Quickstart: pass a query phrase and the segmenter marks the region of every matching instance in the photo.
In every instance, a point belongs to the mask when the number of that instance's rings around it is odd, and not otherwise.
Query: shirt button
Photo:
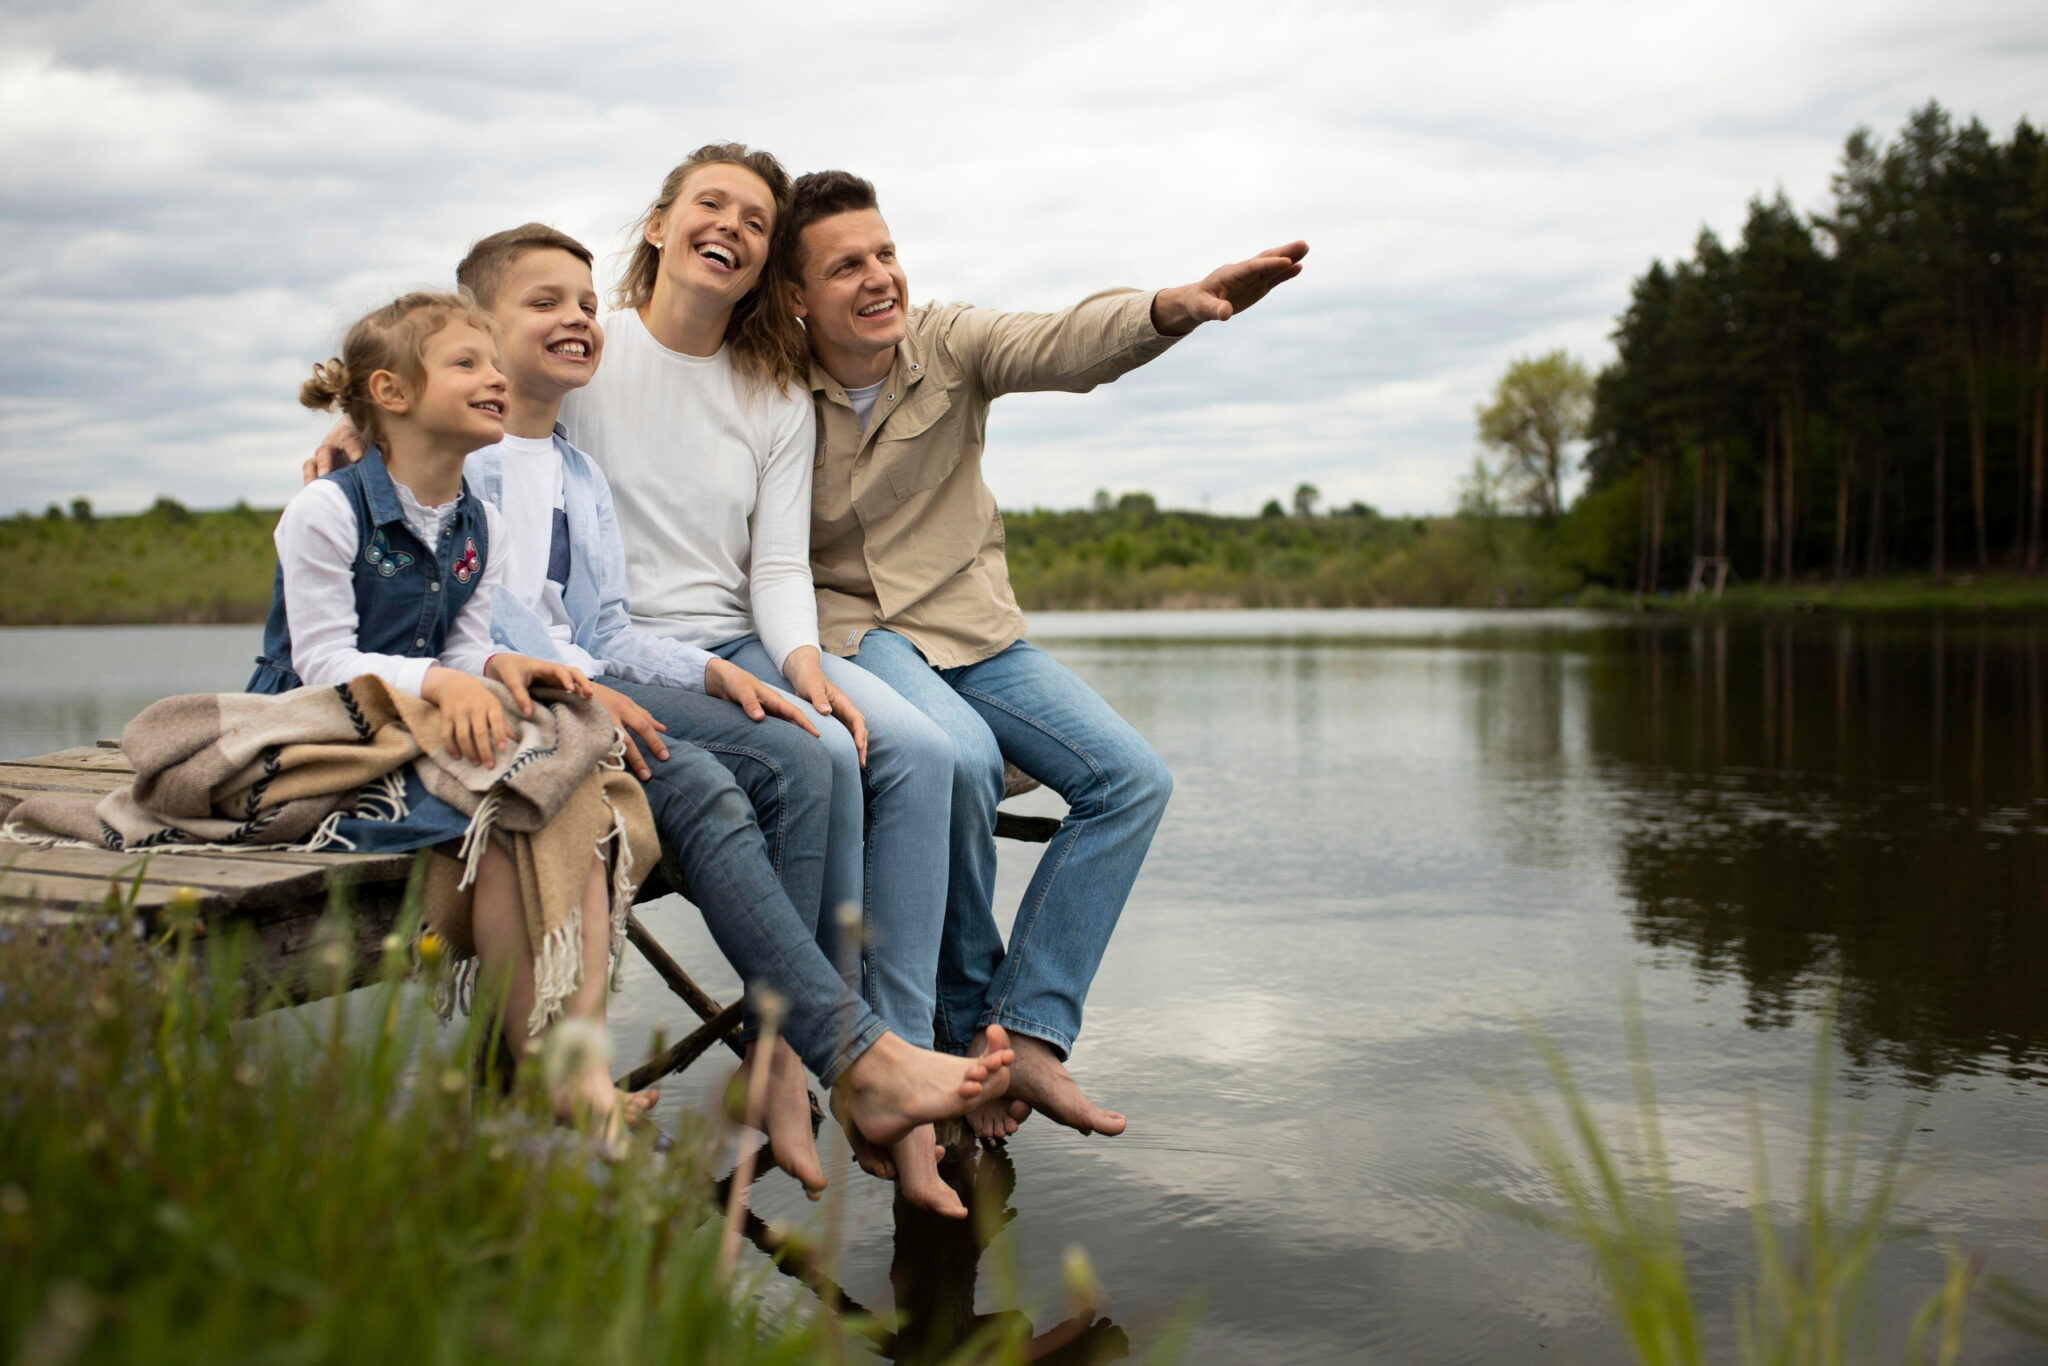
[[[439,593],[441,590],[441,584],[437,581],[430,582],[430,591]]]
[[[426,641],[424,637],[415,639],[415,648],[424,648],[426,645]]]

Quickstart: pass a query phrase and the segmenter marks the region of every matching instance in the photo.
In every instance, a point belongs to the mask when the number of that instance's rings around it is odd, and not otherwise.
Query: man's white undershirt
[[[860,421],[863,432],[867,428],[872,411],[888,377],[864,388],[847,388],[844,392]]]

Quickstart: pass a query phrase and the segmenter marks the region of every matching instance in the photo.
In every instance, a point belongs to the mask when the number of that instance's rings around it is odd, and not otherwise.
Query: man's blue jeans
[[[868,1003],[892,1031],[921,1048],[933,1046],[934,997],[947,899],[947,830],[954,791],[953,743],[923,712],[907,703],[876,676],[828,654],[822,657],[823,672],[862,712],[869,732],[867,764],[862,768],[848,730],[836,720],[818,715],[794,693],[755,636],[717,646],[716,652],[785,693],[814,720],[831,760],[831,827],[827,844],[822,903],[831,910],[849,902],[861,908],[864,930],[860,959],[863,987]]]
[[[1172,778],[1149,744],[1074,673],[1025,641],[1016,643],[988,659],[957,668],[934,670],[907,638],[885,630],[869,630],[853,659],[938,724],[953,743],[953,792],[945,932],[941,944],[936,1035],[939,1048],[962,1053],[980,1028],[990,1022],[1046,1042],[1066,1056],[1080,1030],[1083,1003],[1171,793]],[[1042,855],[1015,919],[1006,951],[992,913],[996,868],[994,826],[1005,757],[1067,800],[1069,812]]]
[[[719,948],[750,988],[772,986],[788,1003],[783,1033],[804,1063],[828,1086],[885,1031],[884,1023],[848,986],[819,940],[819,916],[832,791],[832,764],[824,746],[798,727],[773,717],[756,723],[731,702],[680,689],[607,680],[666,725],[667,760],[657,760],[641,746],[652,774],[643,785],[662,844],[664,874],[698,906]]]

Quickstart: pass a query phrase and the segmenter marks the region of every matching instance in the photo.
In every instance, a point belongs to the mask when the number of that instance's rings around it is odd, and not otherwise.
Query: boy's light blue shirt
[[[574,644],[603,663],[606,674],[631,682],[671,686],[703,693],[710,653],[698,647],[633,626],[628,608],[624,548],[608,483],[598,466],[568,441],[559,424],[552,437],[563,467],[563,500],[571,547],[569,579],[563,588],[563,603],[572,623]],[[563,663],[546,625],[532,608],[501,588],[493,600],[491,632],[493,642],[508,651]],[[495,444],[473,453],[465,460],[465,473],[478,495],[495,506],[501,506],[504,450]]]

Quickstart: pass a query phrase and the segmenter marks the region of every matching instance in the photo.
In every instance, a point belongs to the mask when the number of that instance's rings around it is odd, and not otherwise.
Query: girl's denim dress
[[[373,447],[361,460],[327,476],[347,493],[356,518],[358,544],[353,566],[358,650],[409,657],[436,657],[444,646],[452,622],[480,583],[489,552],[484,506],[466,484],[437,548],[424,545],[408,525],[380,451]],[[400,852],[462,837],[469,818],[427,792],[410,764],[360,791],[353,812],[336,821],[336,839],[361,852]],[[278,694],[304,685],[294,670],[280,564],[260,655],[245,692]]]

